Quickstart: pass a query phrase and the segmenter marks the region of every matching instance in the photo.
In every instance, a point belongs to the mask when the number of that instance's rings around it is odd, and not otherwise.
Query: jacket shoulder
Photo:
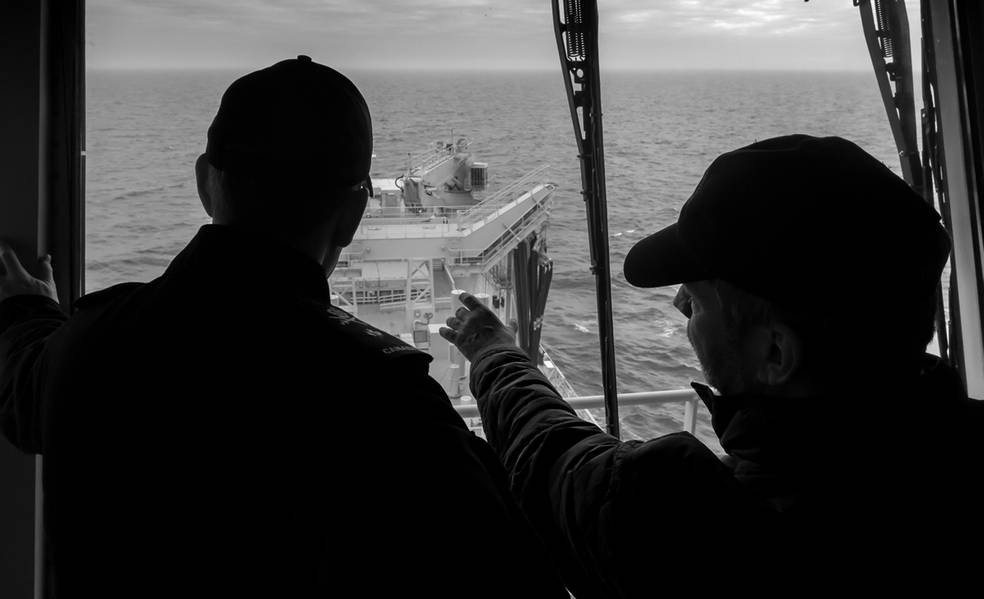
[[[631,504],[655,501],[668,510],[679,509],[689,513],[703,514],[710,520],[727,521],[742,515],[760,514],[769,507],[744,488],[727,465],[705,445],[690,433],[680,432],[667,435],[645,442],[625,442],[619,461],[619,485],[623,491],[620,495]]]
[[[425,366],[432,360],[431,356],[406,343],[400,339],[373,326],[359,319],[354,315],[335,306],[319,304],[315,302],[304,302],[304,310],[316,319],[320,335],[329,336],[333,342],[364,358],[387,361],[387,363],[414,364],[421,364]]]
[[[731,472],[711,450],[694,436],[686,432],[677,432],[646,441],[628,441],[622,444],[616,461],[623,476],[634,477],[641,474],[640,482],[645,482],[653,473],[668,483],[669,481],[696,483],[708,477],[726,476],[733,479]]]
[[[135,282],[127,282],[118,284],[95,292],[89,293],[78,299],[75,303],[76,309],[89,309],[101,307],[123,298],[127,297],[137,290],[145,286],[145,283]]]

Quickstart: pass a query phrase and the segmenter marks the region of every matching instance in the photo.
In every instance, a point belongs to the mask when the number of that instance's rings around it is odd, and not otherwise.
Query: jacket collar
[[[877,453],[879,447],[892,447],[900,435],[917,433],[935,425],[926,419],[940,417],[966,399],[958,376],[952,368],[935,356],[925,355],[920,374],[907,380],[881,381],[855,388],[846,388],[836,396],[816,396],[792,399],[751,394],[719,395],[706,385],[692,382],[693,387],[711,414],[712,426],[724,450],[733,457],[784,470],[793,465],[798,469],[806,462],[819,464],[839,453],[857,455],[862,446]],[[921,407],[928,402],[934,403],[933,407]]]
[[[330,303],[330,292],[326,276],[320,264],[310,257],[280,242],[231,226],[209,224],[201,227],[196,235],[174,259],[167,270],[168,274],[189,274],[231,289],[246,287],[253,293],[268,295],[282,295],[315,301],[326,305]]]
[[[698,383],[691,384],[711,414],[712,426],[724,450],[734,458],[780,467],[809,458],[821,450],[823,424],[832,417],[840,417],[847,409],[835,407],[831,410],[829,404],[819,397],[789,399],[748,394],[732,395],[718,395],[708,386]]]

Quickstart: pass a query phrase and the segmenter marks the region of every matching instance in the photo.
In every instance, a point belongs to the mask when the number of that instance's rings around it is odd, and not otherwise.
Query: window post
[[[0,100],[0,174],[0,237],[11,243],[28,270],[36,274],[37,258],[50,253],[62,305],[68,310],[82,291],[82,205],[84,110],[84,0],[8,0],[0,5]],[[0,507],[0,598],[25,599],[44,596],[44,580],[41,509],[41,458],[22,455],[6,441],[0,441],[0,478],[3,482]]]

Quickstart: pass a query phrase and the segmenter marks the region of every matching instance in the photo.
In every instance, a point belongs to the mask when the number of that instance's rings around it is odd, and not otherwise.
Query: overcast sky
[[[558,66],[549,0],[87,0],[87,62],[91,68],[254,68],[299,54],[310,54],[317,61],[344,69],[554,69]],[[870,70],[857,10],[849,0],[600,0],[601,58],[604,69],[725,69]],[[908,1],[911,22],[919,20],[914,2]]]

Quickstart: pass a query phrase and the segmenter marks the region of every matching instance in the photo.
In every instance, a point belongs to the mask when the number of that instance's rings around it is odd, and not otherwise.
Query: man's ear
[[[757,346],[755,350],[759,359],[755,374],[760,383],[773,387],[788,385],[800,371],[803,360],[803,348],[801,339],[791,328],[780,322],[774,322],[769,325],[758,330],[755,336]]]
[[[336,210],[332,235],[333,246],[346,247],[351,243],[364,214],[368,200],[368,191],[361,189],[344,196]]]
[[[197,158],[195,165],[195,172],[198,195],[205,211],[209,217],[213,216],[215,198],[213,198],[210,192],[210,180],[212,167],[207,160],[204,153]]]

